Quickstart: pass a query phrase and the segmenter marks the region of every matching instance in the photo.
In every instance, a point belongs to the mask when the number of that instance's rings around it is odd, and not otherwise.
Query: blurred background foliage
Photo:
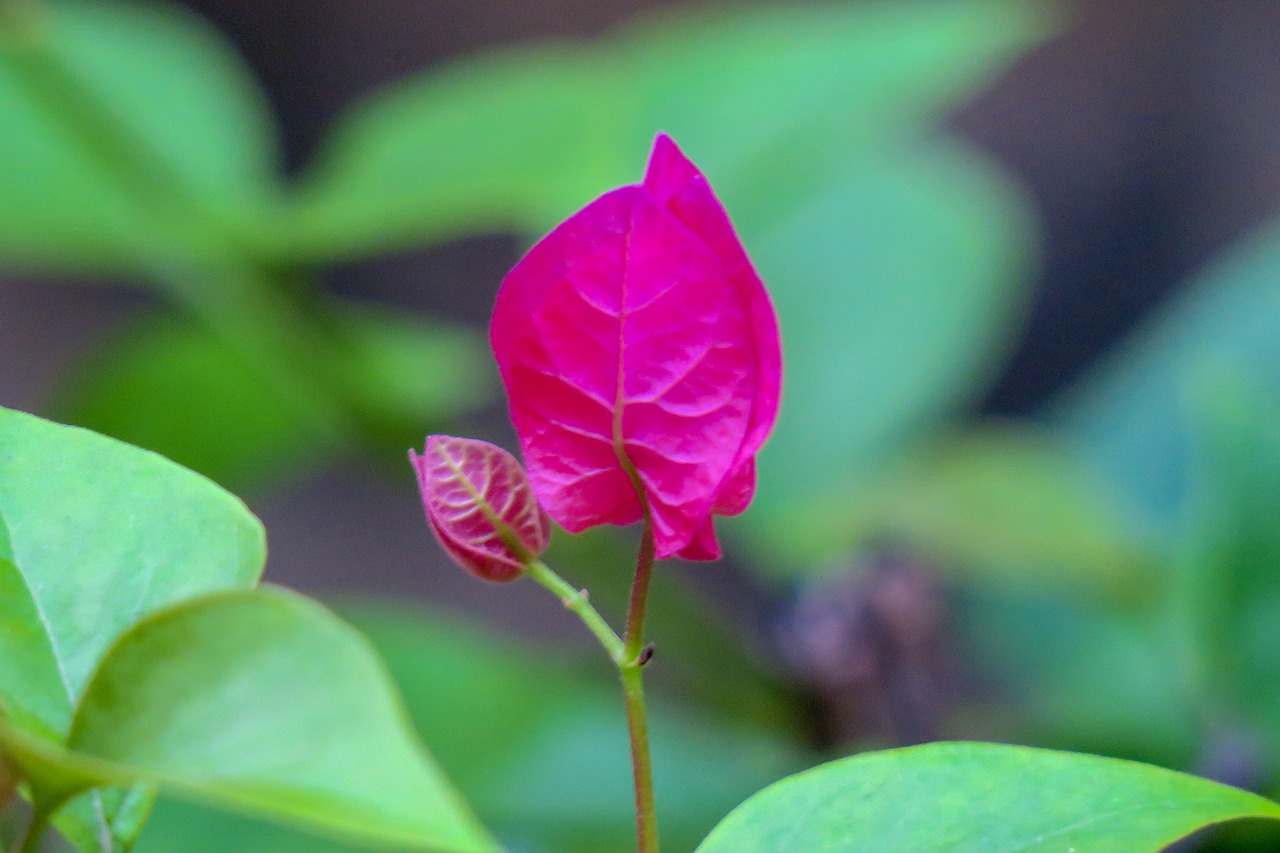
[[[1077,245],[1064,248],[1062,209],[1075,197],[1024,162],[1066,125],[1096,157],[1116,147],[1088,100],[1024,103],[1007,93],[1050,61],[1062,77],[1153,31],[1156,77],[1166,50],[1227,32],[1241,13],[1156,13],[1151,6],[976,0],[673,6],[623,20],[621,5],[529,4],[591,19],[576,39],[534,40],[517,31],[486,50],[400,72],[343,104],[303,158],[296,134],[331,116],[272,108],[307,100],[283,57],[314,51],[355,13],[322,3],[308,22],[211,1],[192,5],[231,27],[238,46],[189,7],[113,0],[0,2],[0,312],[0,399],[155,449],[243,494],[269,524],[272,579],[327,594],[383,651],[428,746],[513,852],[625,850],[631,827],[625,733],[606,664],[540,590],[480,587],[443,562],[421,521],[403,450],[434,430],[512,441],[483,328],[495,289],[521,247],[604,189],[637,180],[654,133],[669,131],[710,176],[774,296],[781,319],[787,371],[783,417],[763,456],[756,505],[726,526],[731,557],[720,565],[665,568],[653,591],[658,801],[669,849],[688,850],[733,804],[784,773],[858,749],[946,737],[989,738],[1139,758],[1280,796],[1280,225],[1261,225],[1268,204],[1245,198],[1235,219],[1208,205],[1199,257],[1150,236],[1174,219],[1173,166],[1116,155],[1126,195],[1078,215]],[[164,800],[139,842],[142,851],[348,849],[240,818]],[[613,530],[555,538],[550,560],[615,615],[621,611],[632,539]],[[368,19],[419,33],[448,8],[370,5]],[[1218,850],[1273,849],[1239,829],[1204,841]],[[1246,27],[1280,17],[1247,2]],[[1252,139],[1280,151],[1274,120]],[[318,44],[271,41],[301,26]],[[1182,93],[1162,78],[1166,110]]]

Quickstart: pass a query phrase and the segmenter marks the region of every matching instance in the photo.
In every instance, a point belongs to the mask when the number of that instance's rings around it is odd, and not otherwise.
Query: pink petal
[[[775,311],[764,285],[747,256],[727,214],[702,174],[667,135],[663,134],[656,139],[645,177],[645,185],[671,213],[696,234],[718,255],[748,306],[752,331],[751,338],[760,376],[749,429],[739,453],[739,468],[760,450],[776,422],[780,399],[782,366],[780,340]],[[754,467],[750,476],[750,487],[736,512],[716,510],[732,516],[745,510],[754,492]]]
[[[658,558],[680,553],[696,560],[719,556],[710,515],[744,510],[754,490],[754,456],[776,418],[781,362],[772,308],[725,215],[700,173],[665,136],[658,138],[645,184],[625,187],[599,197],[540,241],[506,278],[499,293],[491,328],[491,338],[535,491],[548,513],[571,532],[602,523],[627,524],[642,518],[643,508],[624,463],[635,470],[652,514]]]

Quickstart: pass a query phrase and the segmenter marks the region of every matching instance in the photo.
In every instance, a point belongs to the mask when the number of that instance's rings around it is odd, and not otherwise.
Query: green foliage
[[[794,163],[781,148],[801,143],[815,166],[838,169],[867,149],[881,150],[961,96],[1048,30],[1044,9],[1031,4],[974,0],[941,7],[932,3],[880,3],[781,10],[763,8],[663,19],[582,48],[558,46],[466,61],[377,95],[344,117],[304,187],[292,252],[328,259],[450,236],[461,229],[504,227],[536,232],[559,220],[607,187],[638,180],[640,163],[658,129],[671,133],[707,170],[735,217],[754,181]]]
[[[1146,597],[1157,554],[1154,543],[1145,541],[1129,521],[1108,480],[1081,469],[1070,451],[1051,435],[1008,424],[982,428],[934,440],[908,453],[901,463],[868,489],[853,515],[857,543],[900,542],[963,582],[1042,591],[1050,587],[1067,592],[1089,592],[1128,601]]]
[[[200,324],[166,314],[148,316],[125,326],[84,359],[84,367],[64,386],[54,406],[61,417],[128,442],[148,447],[229,487],[252,490],[278,484],[286,475],[329,461],[357,437],[327,430],[333,402],[301,396],[296,406],[281,401],[276,380],[246,359],[246,354]],[[420,442],[422,430],[440,429],[454,413],[482,404],[490,391],[484,381],[489,359],[477,334],[375,310],[344,307],[325,319],[325,354],[333,357],[332,394],[339,395],[365,432],[399,447]]]
[[[275,200],[278,143],[264,99],[238,56],[203,22],[172,6],[74,1],[43,4],[27,21],[16,12],[0,22],[0,114],[5,117],[0,149],[0,255],[8,263],[53,270],[132,271],[148,267],[156,255],[194,259],[217,258],[260,231]]]
[[[519,849],[563,853],[604,853],[628,847],[634,824],[623,711],[594,655],[587,661],[552,647],[535,651],[469,621],[437,612],[384,605],[357,604],[342,608],[370,637],[390,667],[416,725],[448,773],[488,826]],[[654,757],[664,836],[671,849],[692,849],[721,815],[757,787],[808,764],[808,756],[766,731],[676,710],[659,698],[654,714]],[[297,851],[320,849],[314,839],[222,814],[164,802],[141,840],[138,853],[175,849],[214,853],[230,832],[249,850]]]
[[[730,814],[698,849],[700,853],[772,853],[785,850],[840,853],[872,849],[889,853],[1046,853],[1069,850],[1079,853],[1152,853],[1206,825],[1248,817],[1280,818],[1280,805],[1226,786],[1148,766],[1104,758],[988,744],[943,743],[905,749],[869,753],[831,763],[771,785]]]
[[[788,383],[777,430],[760,457],[760,496],[738,526],[768,547],[769,569],[791,572],[821,568],[845,546],[853,502],[885,458],[902,449],[904,439],[953,410],[981,384],[1016,311],[1021,242],[1019,208],[1000,183],[973,160],[953,148],[910,149],[863,165],[806,197],[749,246],[776,302],[782,331]],[[764,171],[760,188],[785,193],[782,174]]]
[[[39,813],[59,809],[55,824],[82,851],[129,850],[149,810],[153,786],[366,839],[441,851],[482,851],[493,847],[418,743],[382,665],[364,639],[318,605],[282,591],[253,591],[265,559],[262,528],[240,502],[205,479],[155,455],[98,435],[0,409],[0,654],[0,747],[23,779],[24,791]]]
[[[101,771],[107,780],[155,782],[175,791],[365,839],[429,850],[478,851],[494,849],[419,745],[379,660],[362,636],[311,601],[275,589],[250,592],[232,592],[193,600],[141,621],[115,645],[87,689],[68,740],[69,750],[113,765]]]
[[[113,640],[133,621],[150,611],[203,592],[255,584],[263,567],[264,549],[262,528],[240,502],[202,478],[157,456],[78,429],[57,425],[17,412],[0,410],[0,623],[0,702],[13,725],[52,742],[64,742],[88,679]],[[127,842],[138,829],[135,821],[116,822],[123,803],[119,792],[96,793],[61,816],[60,826],[89,850],[98,849],[93,839],[115,836]]]
[[[1142,326],[1100,372],[1060,401],[1052,412],[1055,421],[1079,447],[1089,463],[1112,475],[1152,527],[1166,534],[1176,530],[1190,486],[1189,460],[1195,420],[1203,410],[1203,398],[1219,380],[1256,382],[1263,390],[1280,391],[1280,238],[1280,224],[1272,222],[1192,281],[1182,298]]]

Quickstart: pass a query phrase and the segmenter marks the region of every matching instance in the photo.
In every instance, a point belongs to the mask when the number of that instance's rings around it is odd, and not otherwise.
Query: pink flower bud
[[[667,136],[658,136],[643,183],[610,191],[578,212],[537,243],[501,284],[490,333],[534,491],[551,517],[573,533],[602,523],[629,524],[641,519],[646,503],[654,523],[656,556],[713,559],[721,555],[711,518],[743,512],[755,490],[755,457],[774,425],[780,399],[781,357],[776,317],[767,293],[705,178]]]
[[[511,454],[485,441],[445,436],[429,436],[421,457],[410,450],[409,457],[417,472],[427,518],[441,544],[457,563],[483,580],[505,582],[519,578],[527,562],[536,558],[546,549],[549,538],[549,521],[533,494],[522,466]]]

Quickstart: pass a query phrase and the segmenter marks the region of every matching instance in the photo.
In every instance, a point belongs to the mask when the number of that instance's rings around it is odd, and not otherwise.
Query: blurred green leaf
[[[1197,277],[1182,297],[1140,328],[1117,354],[1056,404],[1050,416],[1091,464],[1118,482],[1147,525],[1172,537],[1181,522],[1190,483],[1191,434],[1200,398],[1223,376],[1246,377],[1269,393],[1280,393],[1280,226],[1273,222]]]
[[[328,409],[318,408],[306,418],[297,406],[282,405],[275,384],[260,370],[245,362],[241,352],[199,323],[173,315],[154,315],[127,324],[86,355],[52,404],[60,418],[152,450],[238,490],[252,490],[306,466],[325,451],[328,432],[323,428]]]
[[[1157,554],[1127,525],[1106,484],[1078,468],[1073,457],[1049,435],[1007,425],[992,426],[928,443],[916,450],[867,490],[853,516],[852,528],[862,543],[890,542],[923,553],[945,571],[956,572],[963,579],[1043,590],[1052,587],[1076,592],[1103,593],[1123,599],[1150,598],[1151,573]]]
[[[424,433],[440,431],[463,412],[475,409],[489,401],[496,392],[496,374],[488,345],[479,332],[461,327],[451,327],[419,318],[366,306],[340,310],[331,317],[343,392],[365,422],[382,426],[386,431],[407,436],[397,444],[419,444]]]
[[[1280,805],[1243,791],[1164,769],[1106,758],[990,744],[942,743],[866,754],[833,762],[772,785],[732,812],[698,849],[700,853],[840,853],[873,850],[883,853],[1059,853],[1152,853],[1206,825],[1250,817],[1280,819]]]
[[[1198,409],[1189,419],[1188,496],[1175,554],[1180,575],[1171,587],[1189,655],[1195,655],[1197,683],[1212,713],[1228,716],[1232,725],[1252,727],[1252,736],[1269,744],[1258,762],[1280,775],[1280,729],[1275,709],[1280,707],[1280,594],[1280,447],[1280,395],[1242,377],[1225,374],[1199,394]]]
[[[731,528],[765,549],[760,561],[768,571],[786,575],[823,568],[848,545],[853,500],[913,435],[955,409],[985,382],[1020,310],[1020,278],[1026,257],[1026,224],[1019,201],[983,162],[955,148],[939,146],[929,150],[915,148],[844,174],[810,196],[796,195],[785,174],[762,173],[760,191],[772,188],[793,206],[750,246],[779,312],[787,377],[784,403],[776,431],[760,456],[760,488],[752,508]]]
[[[265,555],[262,527],[239,501],[202,478],[158,456],[79,429],[59,425],[0,408],[0,660],[0,700],[11,723],[34,736],[61,744],[69,733],[73,713],[90,676],[114,638],[139,617],[158,608],[213,589],[253,586],[261,573]],[[94,839],[129,839],[137,827],[130,821],[115,821],[124,800],[120,792],[105,792],[64,813],[58,826],[87,850],[105,850]]]
[[[1175,767],[1191,767],[1200,757],[1204,723],[1186,682],[1181,652],[1172,646],[1153,613],[1116,610],[1021,589],[971,588],[959,596],[954,624],[965,659],[973,661],[976,682],[987,686],[984,708],[965,708],[970,726],[1043,746],[1124,757]]]
[[[334,364],[337,371],[323,400],[301,396],[290,406],[281,401],[279,385],[261,365],[248,363],[242,351],[199,323],[169,314],[147,316],[124,327],[87,354],[53,403],[59,417],[158,452],[239,491],[261,489],[333,455],[342,437],[329,429],[334,400],[358,413],[360,424],[387,434],[397,447],[419,442],[424,429],[441,428],[460,412],[484,402],[490,390],[475,378],[488,372],[488,356],[478,334],[367,308],[341,308],[326,317],[323,358]]]
[[[0,135],[0,260],[39,269],[93,271],[133,270],[139,263],[139,253],[202,257],[259,239],[266,231],[267,212],[277,204],[278,141],[265,101],[243,63],[218,33],[181,8],[164,5],[78,0],[54,0],[35,9],[28,26],[18,16],[0,21],[0,115],[4,116],[4,133]]]
[[[388,663],[416,725],[451,778],[510,849],[546,853],[611,853],[635,843],[626,727],[620,697],[613,695],[611,670],[603,656],[584,659],[551,647],[538,649],[455,616],[401,606],[358,603],[341,608],[371,638]],[[655,769],[665,843],[673,849],[691,849],[722,813],[755,788],[804,765],[808,756],[797,748],[760,729],[725,723],[721,719],[675,712],[659,697],[652,707]],[[139,852],[179,849],[199,853],[225,849],[227,837],[234,838],[237,849],[284,851],[325,850],[301,836],[287,837],[269,828],[184,807],[165,804],[141,841]]]
[[[378,94],[343,119],[303,188],[296,233],[280,246],[294,257],[333,259],[426,240],[438,241],[472,228],[544,229],[607,188],[639,179],[645,152],[659,129],[672,133],[710,176],[736,218],[744,209],[735,186],[749,187],[764,170],[779,165],[769,150],[780,141],[803,138],[809,163],[841,167],[867,149],[884,150],[988,79],[1005,62],[1046,35],[1052,26],[1043,6],[1009,0],[967,0],[953,4],[886,2],[809,8],[756,8],[660,18],[597,43],[573,47],[562,45],[471,59]],[[768,196],[750,196],[768,206]]]

